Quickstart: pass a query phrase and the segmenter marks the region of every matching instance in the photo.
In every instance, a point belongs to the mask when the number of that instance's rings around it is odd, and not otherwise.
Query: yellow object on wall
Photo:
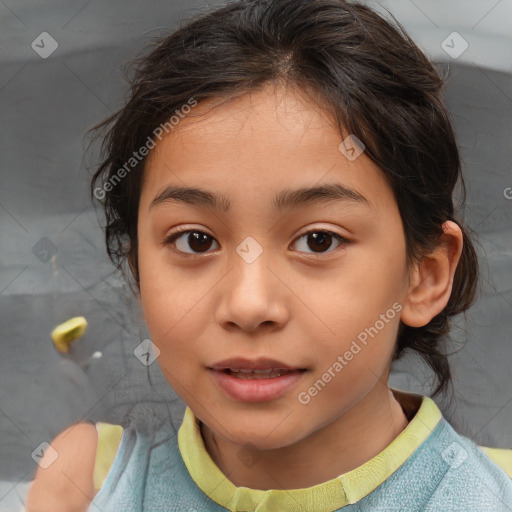
[[[74,317],[59,325],[51,332],[51,337],[57,350],[62,353],[67,353],[70,345],[74,340],[82,336],[85,332],[88,324],[86,319],[82,316],[78,317]]]

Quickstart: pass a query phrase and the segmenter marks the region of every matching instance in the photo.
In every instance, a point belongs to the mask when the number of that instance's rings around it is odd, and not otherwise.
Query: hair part
[[[259,89],[270,84],[282,84],[305,91],[313,101],[330,112],[341,134],[353,134],[364,143],[366,155],[381,168],[394,193],[403,223],[408,267],[419,261],[439,244],[444,221],[456,221],[463,233],[463,247],[448,305],[424,327],[416,328],[400,324],[393,360],[399,359],[408,348],[421,355],[437,376],[438,383],[433,395],[444,391],[451,379],[447,356],[442,351],[443,338],[450,332],[450,318],[468,309],[474,300],[479,275],[477,256],[467,229],[456,217],[452,198],[456,184],[460,183],[465,202],[465,189],[453,126],[441,94],[444,80],[398,22],[392,23],[365,5],[339,0],[239,0],[196,17],[164,39],[148,54],[134,61],[134,70],[129,99],[123,107],[91,130],[109,129],[100,148],[105,156],[91,180],[91,198],[100,202],[106,217],[105,236],[108,256],[121,272],[126,259],[138,290],[137,221],[145,158],[99,199],[95,193],[99,184],[110,181],[156,129],[193,97],[198,103],[207,100],[224,101]]]

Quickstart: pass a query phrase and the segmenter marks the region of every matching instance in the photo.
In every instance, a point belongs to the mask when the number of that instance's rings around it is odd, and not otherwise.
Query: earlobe
[[[446,221],[443,225],[444,232],[438,245],[433,252],[425,256],[412,272],[401,316],[402,323],[412,327],[422,327],[443,310],[448,302],[451,294],[455,272],[462,252],[463,242],[463,235],[459,226],[454,221]]]

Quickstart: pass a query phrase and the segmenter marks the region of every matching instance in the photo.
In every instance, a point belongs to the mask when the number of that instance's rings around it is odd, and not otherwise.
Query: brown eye
[[[165,240],[164,244],[173,246],[180,252],[187,254],[192,254],[203,253],[209,250],[215,239],[206,233],[196,230],[180,230],[179,232],[172,235]]]
[[[303,252],[310,252],[304,249],[310,248],[312,252],[322,254],[326,252],[334,252],[332,251],[328,251],[333,245],[333,241],[334,239],[335,248],[341,245],[347,244],[349,241],[340,235],[329,231],[322,231],[319,230],[315,231],[311,231],[304,234],[296,240],[305,239],[305,243],[299,244],[297,245],[302,245]]]

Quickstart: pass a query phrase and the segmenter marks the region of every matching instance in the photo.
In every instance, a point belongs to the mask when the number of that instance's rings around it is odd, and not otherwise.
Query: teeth
[[[247,379],[255,378],[258,379],[273,378],[278,377],[288,372],[288,370],[282,369],[253,370],[247,369],[228,369],[228,372],[232,374],[238,378]]]
[[[253,370],[249,369],[239,369],[237,370],[243,373],[248,373],[265,374],[269,373],[273,371],[273,369],[268,369],[264,370],[258,369]]]

